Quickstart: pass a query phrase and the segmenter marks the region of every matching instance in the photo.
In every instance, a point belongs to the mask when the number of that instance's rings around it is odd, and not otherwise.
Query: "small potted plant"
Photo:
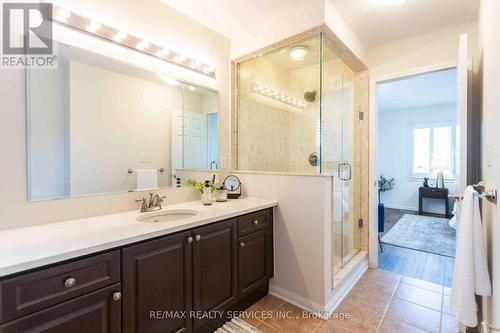
[[[385,192],[387,192],[393,189],[395,185],[395,181],[394,178],[389,179],[385,177],[382,175],[379,176],[378,185],[378,231],[380,232],[384,232],[385,212],[385,207],[383,203],[381,201],[381,194]]]
[[[204,183],[196,181],[197,180],[192,179],[188,179],[186,182],[186,186],[193,187],[194,187],[199,191],[202,193],[203,193],[203,191]],[[210,181],[209,184],[213,193],[216,187],[215,184],[214,185],[212,181]]]

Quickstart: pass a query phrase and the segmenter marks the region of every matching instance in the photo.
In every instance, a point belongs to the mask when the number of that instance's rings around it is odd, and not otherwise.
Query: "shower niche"
[[[367,213],[366,200],[360,197],[367,182],[367,174],[360,171],[367,166],[367,148],[363,152],[362,147],[367,145],[367,116],[363,112],[367,107],[366,93],[368,89],[366,69],[360,62],[346,55],[346,48],[322,28],[318,28],[233,61],[234,82],[233,143],[233,169],[258,173],[294,174],[307,176],[314,175],[330,177],[332,185],[331,202],[332,217],[331,226],[333,275],[343,269],[359,251],[367,247],[367,232],[361,222]]]

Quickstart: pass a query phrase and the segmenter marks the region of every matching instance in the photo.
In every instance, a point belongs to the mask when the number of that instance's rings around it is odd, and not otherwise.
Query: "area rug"
[[[215,333],[262,333],[262,331],[261,331],[242,320],[238,318],[235,318],[230,321],[226,323],[221,327],[214,332]]]
[[[451,257],[455,257],[455,248],[456,244],[455,235],[455,230],[448,225],[449,220],[444,218],[440,218],[409,214],[404,214],[388,232],[382,237],[381,242],[387,244]]]

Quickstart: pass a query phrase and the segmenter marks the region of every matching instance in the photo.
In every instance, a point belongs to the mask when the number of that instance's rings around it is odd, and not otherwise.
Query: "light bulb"
[[[113,38],[113,40],[117,42],[121,42],[127,38],[128,37],[126,33],[122,31],[119,31]]]
[[[171,52],[165,49],[162,48],[158,50],[157,55],[158,57],[162,57],[169,56],[167,55]]]
[[[141,42],[136,45],[136,48],[140,50],[142,50],[147,49],[150,45],[150,43],[146,40],[142,40]]]
[[[97,21],[92,20],[88,26],[87,27],[87,31],[91,32],[92,33],[97,33],[95,32],[101,28],[101,24]]]

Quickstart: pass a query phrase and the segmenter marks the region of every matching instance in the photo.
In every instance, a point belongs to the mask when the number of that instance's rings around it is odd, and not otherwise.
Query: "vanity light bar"
[[[199,60],[188,57],[182,54],[168,49],[160,45],[149,42],[149,41],[130,34],[97,21],[69,11],[63,8],[54,6],[52,21],[59,24],[93,35],[114,43],[121,45],[162,60],[204,75],[212,78],[216,78],[216,68],[212,65],[204,63]]]
[[[260,94],[273,99],[292,106],[300,108],[304,108],[307,104],[299,99],[291,97],[279,92],[264,86],[260,85],[255,85],[253,89],[253,91]]]

